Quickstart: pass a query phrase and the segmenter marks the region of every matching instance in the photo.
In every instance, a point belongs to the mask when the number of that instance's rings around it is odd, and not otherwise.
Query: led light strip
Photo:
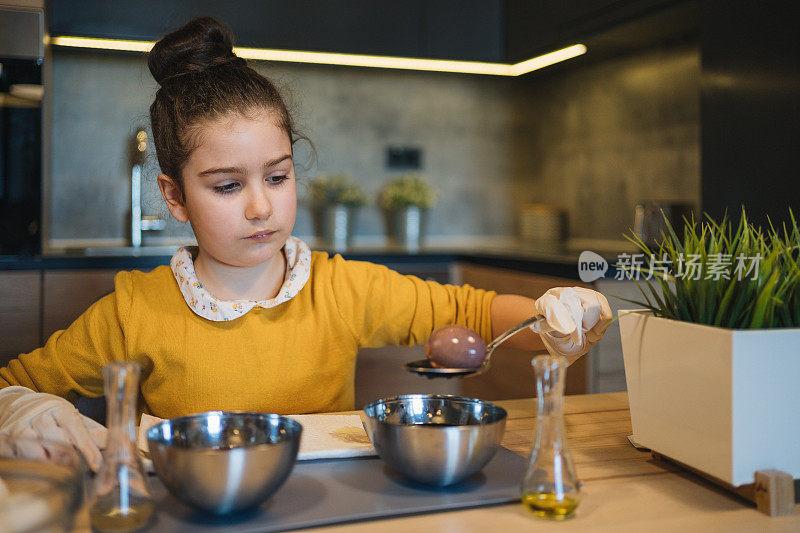
[[[238,47],[234,49],[235,53],[242,58],[260,60],[380,68],[509,76],[518,76],[586,53],[586,47],[580,43],[556,51],[545,54],[514,64],[407,58],[397,57],[299,51]],[[151,41],[141,41],[61,36],[49,38],[49,43],[56,46],[144,52],[148,52],[155,43]]]

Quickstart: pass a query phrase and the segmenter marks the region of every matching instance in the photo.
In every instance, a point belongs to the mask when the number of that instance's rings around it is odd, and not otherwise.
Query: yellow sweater
[[[76,400],[78,395],[94,397],[103,396],[102,366],[111,360],[136,360],[142,367],[140,411],[167,418],[211,410],[248,410],[286,414],[349,410],[354,408],[354,372],[356,351],[362,347],[422,344],[434,329],[451,323],[471,327],[488,342],[491,338],[490,304],[496,293],[465,286],[444,285],[397,273],[383,266],[313,251],[310,279],[295,298],[269,309],[256,307],[242,317],[226,322],[209,321],[195,314],[186,304],[169,266],[161,266],[148,273],[123,271],[115,276],[115,291],[95,303],[65,330],[56,331],[43,347],[15,359],[0,370],[0,387],[18,385]]]

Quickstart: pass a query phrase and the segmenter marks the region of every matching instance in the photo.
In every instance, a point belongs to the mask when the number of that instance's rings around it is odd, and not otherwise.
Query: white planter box
[[[655,317],[647,311],[620,311],[620,327],[634,438],[640,444],[736,486],[752,483],[755,470],[778,469],[800,479],[800,329],[732,330]]]

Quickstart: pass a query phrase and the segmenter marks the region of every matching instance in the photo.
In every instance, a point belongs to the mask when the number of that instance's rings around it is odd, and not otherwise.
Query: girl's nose
[[[251,188],[251,193],[248,197],[245,213],[247,220],[266,219],[272,214],[272,207],[268,192],[262,189],[254,190],[256,188]]]

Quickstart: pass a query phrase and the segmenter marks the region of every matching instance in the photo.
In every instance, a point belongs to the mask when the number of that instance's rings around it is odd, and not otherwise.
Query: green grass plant
[[[737,225],[726,216],[718,223],[708,216],[700,224],[694,220],[684,220],[682,235],[678,234],[664,217],[668,228],[659,244],[651,247],[635,234],[624,236],[641,250],[645,260],[641,266],[617,263],[637,284],[645,301],[626,300],[651,310],[655,316],[733,329],[748,329],[800,327],[800,230],[793,213],[789,211],[790,223],[777,228],[770,222],[763,228],[750,224],[743,209]],[[720,272],[728,260],[727,276]]]

